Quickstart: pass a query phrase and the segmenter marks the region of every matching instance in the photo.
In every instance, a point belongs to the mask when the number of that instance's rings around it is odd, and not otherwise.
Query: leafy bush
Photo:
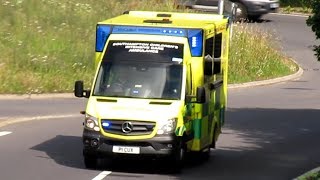
[[[307,25],[310,26],[311,26],[313,33],[314,31],[316,35],[316,39],[320,39],[320,6],[320,1],[316,0],[315,0],[313,1],[312,2],[312,11],[313,15],[308,17],[307,21]],[[320,61],[320,45],[318,46],[315,45],[314,48],[315,54],[317,57],[318,61]]]
[[[280,4],[283,6],[298,7],[305,7],[310,8],[311,6],[311,1],[314,1],[312,0],[280,0]]]

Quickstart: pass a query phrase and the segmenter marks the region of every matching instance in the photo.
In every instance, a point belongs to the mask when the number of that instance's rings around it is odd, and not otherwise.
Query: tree
[[[311,26],[313,33],[314,31],[316,35],[316,39],[320,39],[320,1],[318,0],[312,0],[312,11],[313,15],[309,16],[309,17],[306,22],[308,26]],[[314,45],[314,49],[316,57],[317,57],[318,61],[320,61],[320,45]]]

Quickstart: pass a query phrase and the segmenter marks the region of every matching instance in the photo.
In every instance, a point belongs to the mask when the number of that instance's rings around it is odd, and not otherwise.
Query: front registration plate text
[[[118,153],[131,154],[140,154],[140,149],[139,147],[135,147],[121,146],[113,146],[112,152],[113,151],[114,153]]]

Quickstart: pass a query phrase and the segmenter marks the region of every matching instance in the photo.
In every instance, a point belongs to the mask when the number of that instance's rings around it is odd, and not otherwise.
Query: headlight
[[[171,119],[170,119],[158,122],[159,126],[157,127],[159,127],[157,133],[158,135],[167,134],[174,132],[176,127],[177,119],[178,118],[173,118]]]
[[[86,129],[97,131],[101,131],[100,130],[98,123],[98,119],[97,118],[92,116],[88,114],[85,115],[85,120],[84,125]]]

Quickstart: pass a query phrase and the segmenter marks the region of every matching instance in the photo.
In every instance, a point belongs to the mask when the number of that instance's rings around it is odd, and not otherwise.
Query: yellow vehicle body
[[[82,81],[76,82],[75,93],[77,97],[88,97],[83,138],[85,163],[89,167],[95,163],[96,158],[111,155],[127,154],[142,155],[163,155],[170,156],[176,151],[177,147],[186,151],[208,152],[210,148],[214,147],[223,126],[227,101],[227,86],[230,22],[227,18],[221,15],[186,13],[135,11],[129,11],[119,16],[97,23],[95,67],[97,69],[91,91],[84,91]],[[107,93],[101,91],[112,87],[112,81],[122,74],[133,85],[123,90],[122,94],[116,94],[114,90]],[[164,88],[179,85],[174,89],[168,95],[164,95]],[[139,95],[147,91],[151,91],[151,95]],[[142,89],[148,86],[154,87],[144,91]],[[169,86],[169,82],[176,82]]]

